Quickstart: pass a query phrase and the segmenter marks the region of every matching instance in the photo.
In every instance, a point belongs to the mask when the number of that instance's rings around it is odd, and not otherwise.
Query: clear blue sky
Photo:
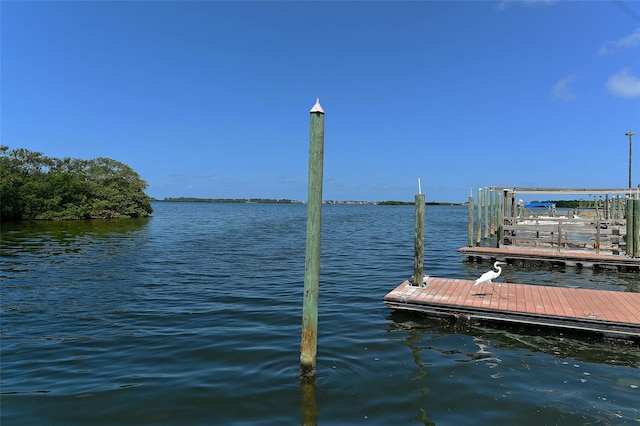
[[[12,148],[25,148],[54,157],[92,158],[107,157],[129,164],[149,183],[148,194],[154,197],[279,198],[306,200],[310,110],[319,96],[325,112],[324,200],[413,200],[419,176],[428,201],[463,201],[480,186],[626,187],[628,183],[628,130],[638,133],[634,140],[640,159],[640,1],[510,1],[313,2],[121,1],[1,1],[1,143]],[[634,161],[634,186],[640,183],[640,161]]]

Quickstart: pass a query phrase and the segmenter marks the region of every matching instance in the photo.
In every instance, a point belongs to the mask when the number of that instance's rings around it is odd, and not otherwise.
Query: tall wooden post
[[[634,227],[634,200],[631,198],[627,198],[626,201],[626,255],[634,257],[634,246],[635,241],[634,234],[635,236]]]
[[[491,211],[491,220],[492,224],[491,229],[491,235],[493,236],[496,234],[497,230],[497,191],[498,190],[494,189],[491,191],[492,203],[491,201],[492,206]]]
[[[484,219],[485,217],[484,226],[484,239],[488,239],[489,237],[489,216],[488,212],[489,202],[489,198],[490,196],[488,187],[485,187],[483,196],[484,198]]]
[[[482,188],[479,188],[478,191],[477,215],[477,221],[476,242],[476,246],[480,246],[482,227]]]
[[[622,211],[622,198],[618,195],[617,197],[616,195],[615,212],[615,219],[621,219],[623,215],[622,214],[621,209]]]
[[[633,257],[640,257],[640,199],[634,199],[633,202]]]
[[[496,195],[496,248],[500,248],[502,240],[503,229],[504,203],[504,192]]]
[[[472,195],[470,195],[468,199],[468,247],[473,247],[473,238],[474,218],[474,200]]]
[[[301,367],[300,374],[302,378],[315,378],[316,374],[318,305],[318,296],[320,261],[323,170],[324,140],[324,112],[318,100],[310,111],[310,127],[308,186],[307,222],[305,268],[301,345]]]
[[[423,272],[424,250],[424,234],[425,212],[425,195],[421,193],[415,194],[415,221],[414,244],[414,274],[413,285],[421,286],[423,283]]]

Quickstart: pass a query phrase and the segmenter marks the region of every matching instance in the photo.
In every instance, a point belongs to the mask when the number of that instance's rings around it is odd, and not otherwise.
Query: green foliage
[[[22,148],[11,150],[6,146],[0,146],[0,214],[3,219],[46,219],[51,220],[132,217],[144,217],[152,213],[150,198],[144,192],[147,186],[146,182],[129,166],[109,158],[99,158],[88,160],[65,158],[61,159],[46,157],[42,153],[30,151]]]
[[[386,201],[382,201],[377,204],[382,205],[411,205],[416,203],[406,201],[388,200]]]

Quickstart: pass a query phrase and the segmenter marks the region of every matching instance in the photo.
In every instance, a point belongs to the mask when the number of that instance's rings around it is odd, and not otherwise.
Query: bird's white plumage
[[[492,280],[496,278],[501,274],[502,270],[502,268],[498,265],[503,265],[506,263],[497,261],[498,262],[495,262],[493,266],[497,271],[492,270],[488,271],[483,274],[475,281],[475,285],[476,285],[487,282],[488,283],[492,283]]]

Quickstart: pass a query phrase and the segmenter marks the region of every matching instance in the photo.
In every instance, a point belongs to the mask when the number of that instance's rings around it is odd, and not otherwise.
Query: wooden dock
[[[515,246],[497,247],[463,247],[457,250],[459,253],[473,259],[474,258],[486,260],[497,260],[510,262],[515,261],[534,261],[561,264],[567,266],[573,266],[598,269],[607,268],[612,268],[620,270],[628,270],[635,271],[640,270],[640,258],[635,258],[625,255],[619,255],[599,253],[584,251],[564,251],[524,248]]]
[[[474,285],[474,281],[455,279],[429,277],[425,286],[413,286],[409,281],[405,281],[385,296],[384,301],[388,307],[399,310],[416,311],[431,316],[529,325],[600,333],[612,337],[640,339],[640,293],[635,293],[573,288],[507,283],[499,283]]]

